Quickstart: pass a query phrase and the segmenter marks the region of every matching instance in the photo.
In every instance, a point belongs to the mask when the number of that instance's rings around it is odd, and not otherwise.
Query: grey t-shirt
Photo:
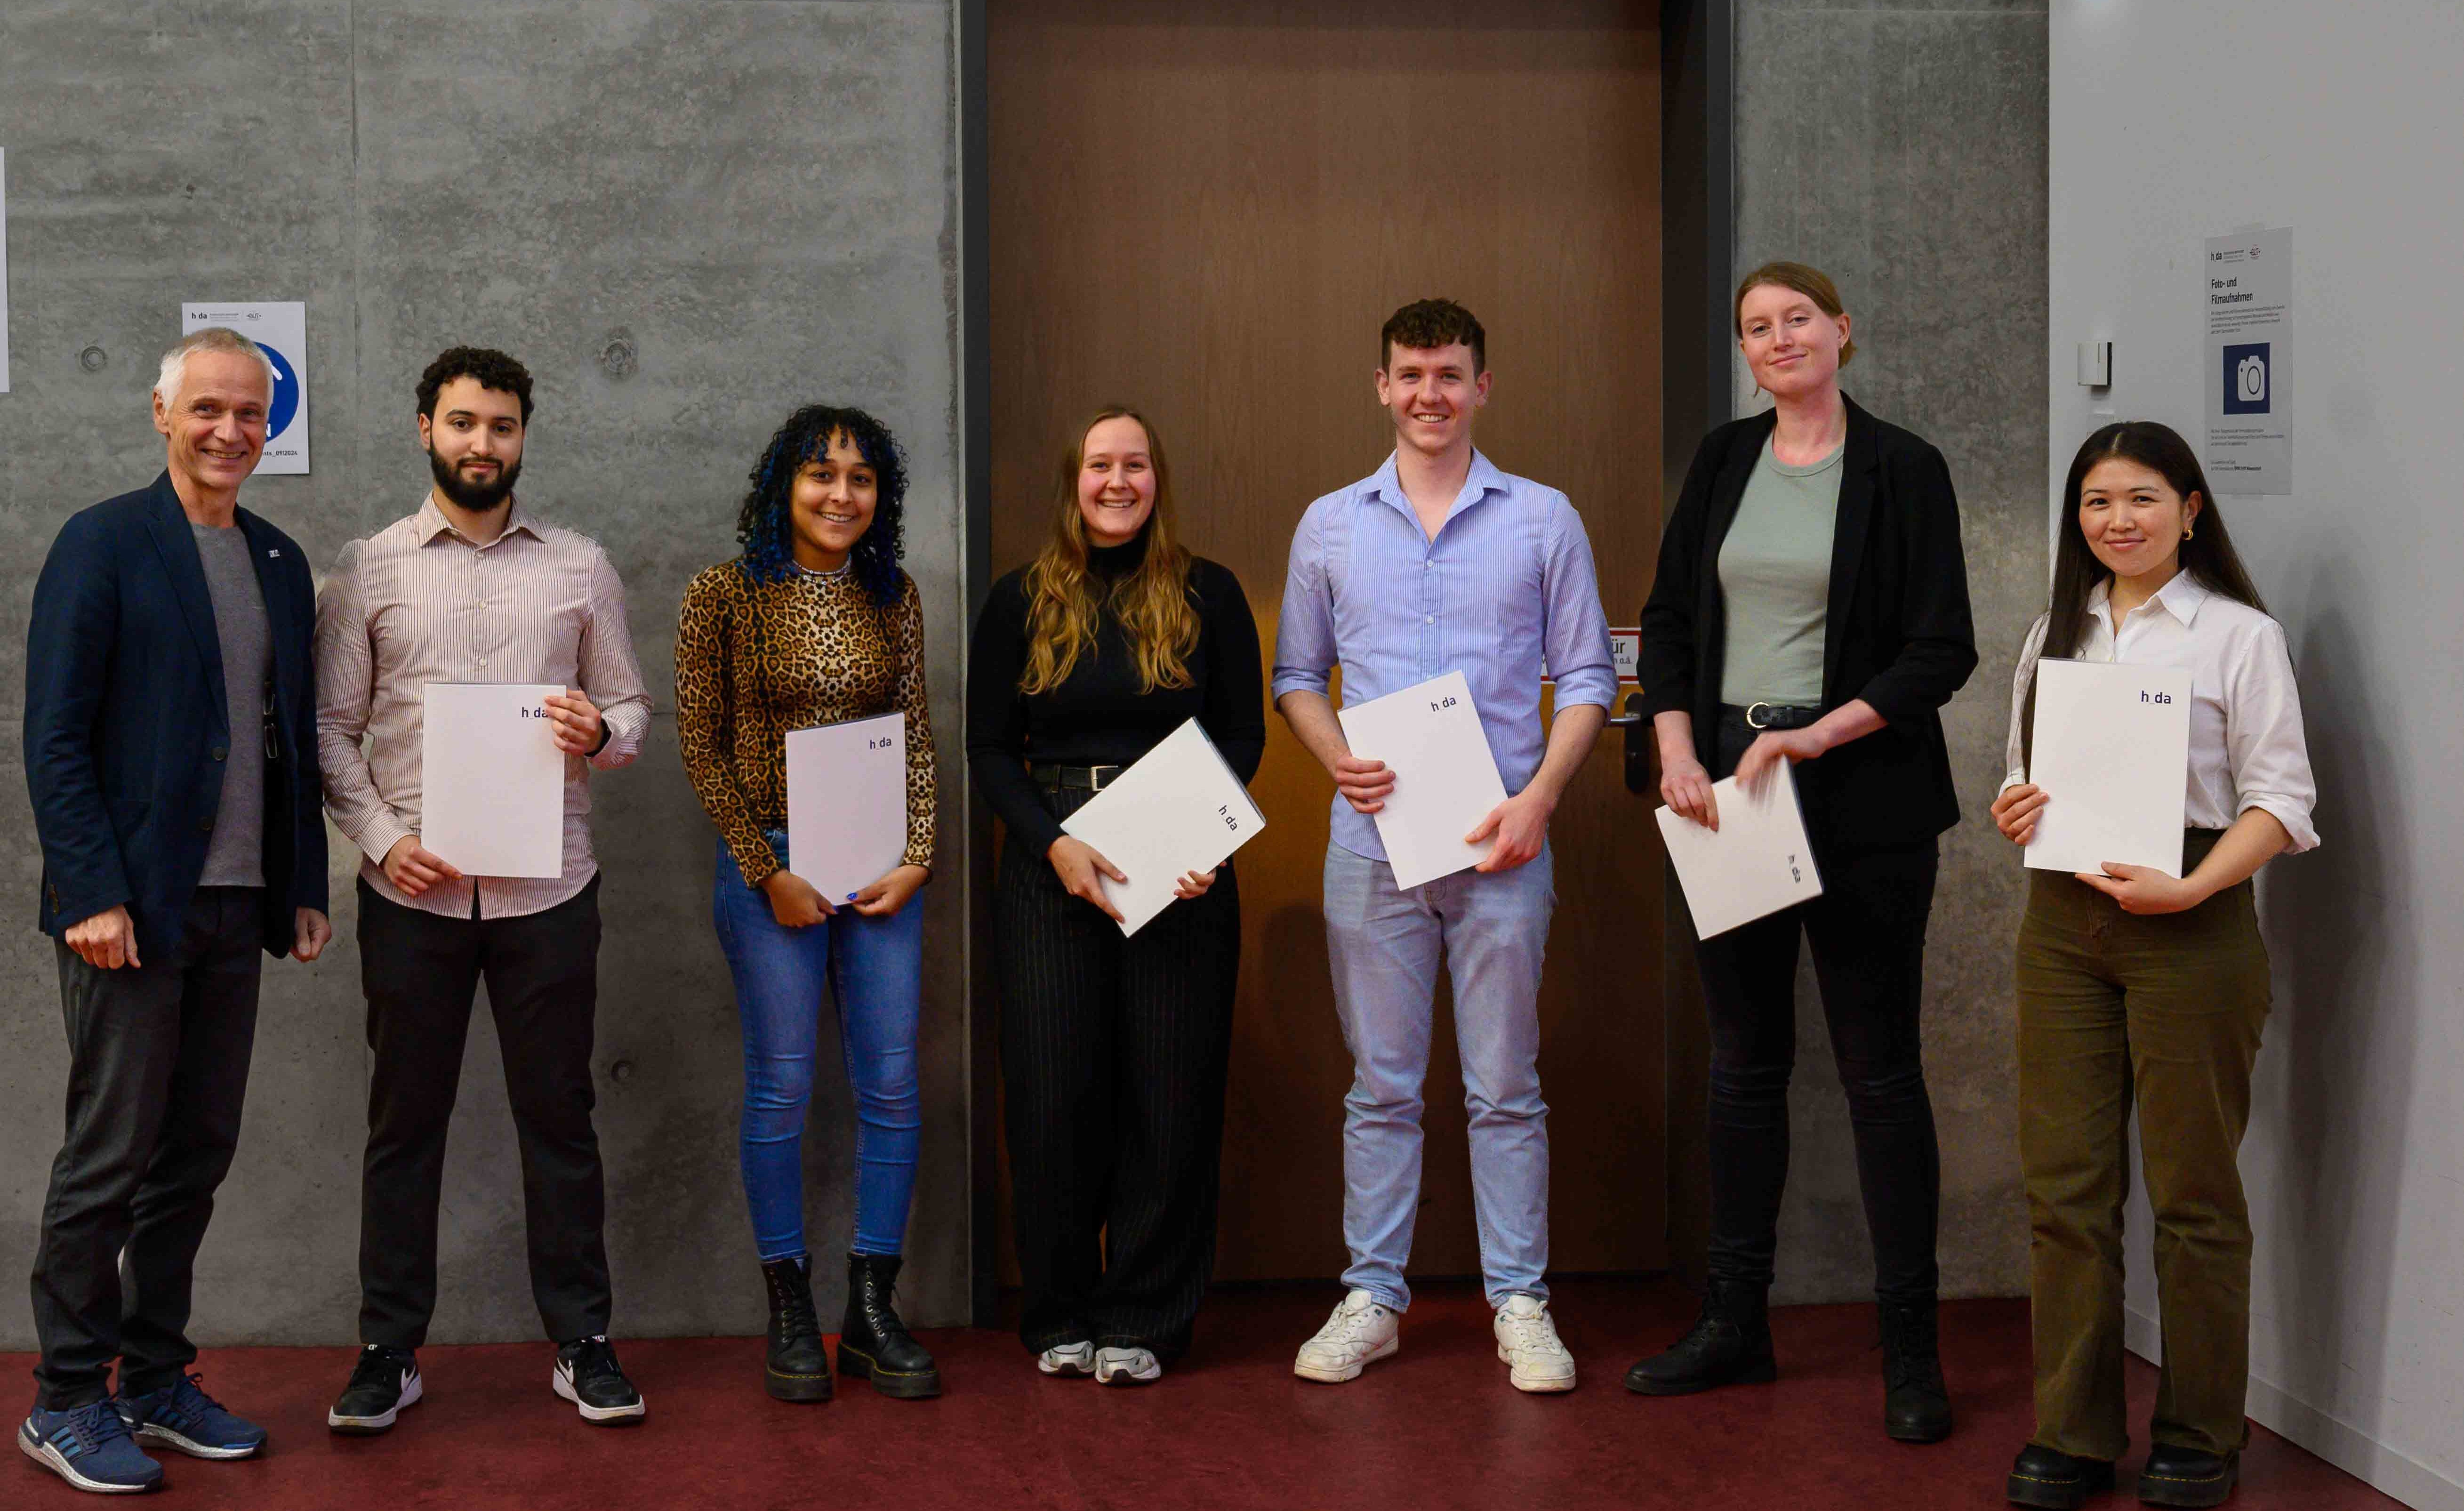
[[[242,529],[203,526],[191,521],[213,609],[226,685],[230,739],[225,751],[223,789],[200,886],[263,887],[263,859],[265,774],[264,717],[273,673],[270,624],[247,537]]]
[[[1717,561],[1726,612],[1726,642],[1720,700],[1734,707],[1761,703],[1815,708],[1821,703],[1830,574],[1844,446],[1815,463],[1798,467],[1779,463],[1769,440],[1751,472]]]

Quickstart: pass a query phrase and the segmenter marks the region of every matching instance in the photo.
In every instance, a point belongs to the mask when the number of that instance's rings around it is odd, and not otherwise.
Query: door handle
[[[1629,792],[1639,795],[1655,795],[1658,790],[1656,767],[1657,754],[1656,734],[1651,720],[1637,708],[1640,693],[1639,689],[1627,692],[1625,699],[1626,712],[1613,712],[1607,722],[1609,727],[1623,731],[1624,743],[1624,782]]]

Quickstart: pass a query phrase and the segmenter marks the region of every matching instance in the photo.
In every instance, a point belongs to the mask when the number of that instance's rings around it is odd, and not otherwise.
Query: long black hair
[[[865,411],[854,407],[816,405],[798,409],[777,431],[750,473],[750,487],[739,511],[737,530],[745,574],[757,582],[774,582],[788,577],[793,565],[791,501],[794,479],[804,464],[824,458],[833,438],[845,435],[875,474],[878,495],[871,524],[850,551],[850,569],[855,580],[882,608],[895,604],[902,597],[903,503],[908,478],[905,454],[886,426]]]
[[[2264,602],[2236,551],[2193,449],[2180,434],[2162,423],[2141,420],[2109,424],[2091,434],[2079,450],[2069,470],[2062,496],[2063,520],[2057,530],[2049,619],[2040,655],[2054,659],[2075,656],[2084,640],[2089,621],[2089,602],[2098,584],[2108,582],[2113,573],[2094,557],[2079,520],[2080,496],[2088,474],[2101,461],[2118,458],[2154,471],[2186,504],[2194,494],[2202,505],[2179,549],[2179,569],[2211,591],[2265,613]],[[2032,760],[2035,691],[2033,668],[2023,716],[2023,746]]]
[[[2101,461],[2118,458],[2154,471],[2186,502],[2195,493],[2202,506],[2192,523],[2190,537],[2180,543],[2180,568],[2209,589],[2266,613],[2263,601],[2237,554],[2192,448],[2178,433],[2161,423],[2142,420],[2111,424],[2097,430],[2083,443],[2069,470],[2062,499],[2064,517],[2057,535],[2049,623],[2042,654],[2053,657],[2074,656],[2085,637],[2089,601],[2096,587],[2113,575],[2091,552],[2078,515],[2086,474]]]

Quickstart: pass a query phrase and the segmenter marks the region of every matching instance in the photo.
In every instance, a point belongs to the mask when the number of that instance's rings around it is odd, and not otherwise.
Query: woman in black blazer
[[[1655,722],[1666,802],[1688,819],[1717,827],[1712,781],[1730,773],[1750,784],[1782,759],[1793,764],[1824,895],[1697,945],[1712,1040],[1709,1103],[1711,1213],[1707,1300],[1697,1325],[1670,1349],[1634,1367],[1626,1384],[1641,1394],[1682,1394],[1776,1375],[1765,1311],[1789,1150],[1787,1090],[1794,1055],[1793,984],[1800,931],[1809,938],[1841,1081],[1848,1096],[1877,1276],[1884,1355],[1886,1433],[1904,1441],[1938,1441],[1952,1424],[1934,1344],[1939,1151],[1922,1068],[1919,1023],[1924,936],[1936,877],[1937,839],[1959,816],[1938,712],[1976,665],[1955,494],[1942,455],[1923,439],[1877,420],[1839,392],[1837,373],[1855,354],[1849,319],[1828,276],[1785,261],[1758,269],[1739,284],[1734,312],[1741,348],[1775,409],[1716,428],[1701,446],[1662,538],[1654,591],[1640,618],[1641,708]]]

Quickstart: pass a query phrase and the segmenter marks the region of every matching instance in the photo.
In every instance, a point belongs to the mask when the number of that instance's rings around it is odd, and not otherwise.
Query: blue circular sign
[[[269,408],[267,436],[269,442],[283,435],[298,414],[300,396],[300,384],[296,370],[284,355],[275,347],[260,341],[258,345],[275,368],[274,391]]]

